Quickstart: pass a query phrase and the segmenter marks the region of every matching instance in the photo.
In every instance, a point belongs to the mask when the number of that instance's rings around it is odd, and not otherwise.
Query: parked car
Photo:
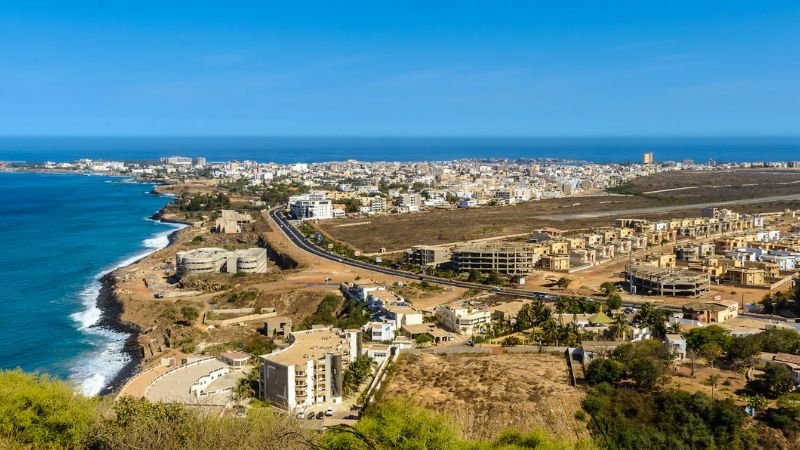
[[[307,419],[309,420],[313,420],[315,418],[315,414],[312,412],[311,412],[307,415]]]
[[[324,418],[325,414],[323,411],[319,411],[316,416],[316,419],[320,420]]]
[[[326,412],[325,413],[326,416],[331,417],[332,417],[334,412],[333,409],[334,408],[328,408]]]
[[[305,412],[302,411],[297,413],[297,418],[300,419],[304,419],[305,417]]]

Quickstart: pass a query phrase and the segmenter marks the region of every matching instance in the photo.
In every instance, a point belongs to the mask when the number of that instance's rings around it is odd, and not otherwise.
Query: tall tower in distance
[[[653,153],[651,152],[647,152],[643,154],[643,163],[646,164],[653,164]]]

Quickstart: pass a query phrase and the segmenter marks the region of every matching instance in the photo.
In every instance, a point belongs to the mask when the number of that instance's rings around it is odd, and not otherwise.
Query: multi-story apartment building
[[[477,306],[473,307],[467,303],[457,303],[438,306],[435,312],[436,319],[442,327],[453,332],[462,334],[471,335],[481,331],[482,328],[491,322],[492,313],[488,309]]]
[[[332,201],[323,193],[313,193],[290,197],[288,205],[294,217],[299,220],[320,219],[329,219],[333,218],[333,208]]]
[[[450,248],[441,246],[432,246],[420,245],[418,246],[414,246],[409,250],[404,253],[404,261],[409,264],[424,266],[438,266],[438,265],[450,262],[452,256],[452,252]]]
[[[452,252],[452,261],[455,272],[468,272],[474,269],[484,273],[493,272],[508,275],[522,275],[532,273],[535,269],[536,265],[540,258],[540,253],[537,245],[529,244],[494,243],[489,244],[455,247]]]
[[[343,331],[330,328],[319,328],[294,332],[290,336],[290,346],[286,348],[260,357],[262,362],[259,398],[289,410],[302,410],[315,404],[341,401],[343,394],[343,373],[348,364],[362,353],[360,331]]]

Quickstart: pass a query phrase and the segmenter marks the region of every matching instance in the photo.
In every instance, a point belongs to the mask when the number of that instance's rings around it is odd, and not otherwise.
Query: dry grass
[[[800,183],[790,183],[800,179],[800,171],[757,171],[713,172],[673,172],[642,178],[634,181],[628,191],[637,195],[615,196],[577,197],[546,200],[504,207],[486,207],[470,209],[440,210],[411,214],[376,216],[366,222],[361,218],[326,221],[321,227],[335,239],[348,243],[363,252],[376,252],[382,247],[390,251],[402,249],[419,244],[440,244],[529,232],[535,228],[550,227],[573,229],[612,225],[614,217],[625,216],[624,210],[754,198],[776,195],[800,193]],[[746,205],[731,208],[743,212],[777,211],[787,208],[800,208],[800,200]],[[597,211],[621,212],[613,216],[596,218],[578,218],[566,220],[545,219],[544,217]],[[701,188],[642,195],[646,191],[696,186]],[[681,212],[670,212],[667,216],[699,215],[699,209],[689,207]],[[646,218],[655,218],[665,216],[655,212],[636,215]],[[360,223],[353,226],[339,225]]]
[[[536,428],[544,429],[553,435],[572,440],[588,438],[585,424],[574,417],[585,394],[568,384],[566,363],[563,357],[549,354],[520,354],[444,355],[422,354],[405,356],[400,362],[384,393],[386,398],[407,397],[413,402],[446,414],[461,428],[465,438],[489,440],[495,438],[503,431],[510,428],[526,431]]]

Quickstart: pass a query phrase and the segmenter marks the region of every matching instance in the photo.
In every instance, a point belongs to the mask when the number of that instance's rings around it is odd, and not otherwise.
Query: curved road
[[[285,235],[296,245],[303,250],[319,257],[354,267],[389,275],[418,281],[422,280],[455,287],[480,290],[526,298],[554,301],[559,295],[548,292],[530,291],[488,286],[481,284],[417,274],[356,260],[339,255],[321,248],[312,243],[306,238],[279,212],[280,208],[270,210],[269,214]],[[746,313],[741,313],[740,316],[766,321],[787,321],[786,318]],[[681,307],[658,304],[657,308],[678,312],[682,311]],[[624,306],[640,307],[643,302],[623,301]],[[602,299],[592,298],[598,302]]]

